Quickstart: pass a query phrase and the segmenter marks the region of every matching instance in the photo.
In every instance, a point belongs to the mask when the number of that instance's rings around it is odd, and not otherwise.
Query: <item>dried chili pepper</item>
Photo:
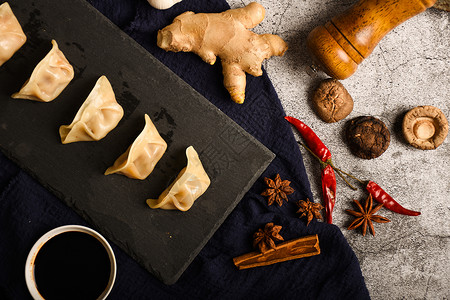
[[[296,127],[304,139],[308,147],[304,147],[308,150],[322,162],[322,186],[323,198],[325,205],[328,223],[332,222],[331,214],[334,207],[336,194],[336,182],[334,170],[336,170],[341,177],[351,188],[355,189],[343,176],[343,174],[364,184],[365,182],[348,173],[345,172],[333,165],[331,158],[331,153],[329,150],[312,130],[312,129],[296,118],[286,116],[285,119],[290,123]],[[367,191],[371,194],[374,200],[383,204],[385,208],[397,213],[410,216],[417,216],[421,214],[420,212],[409,210],[403,207],[398,203],[386,192],[373,181],[369,181],[366,186]]]
[[[332,224],[332,212],[334,208],[336,199],[336,180],[335,173],[331,165],[327,164],[324,169],[323,167],[321,172],[322,184],[322,191],[324,200],[326,216],[326,220],[328,224]]]
[[[285,119],[290,123],[295,126],[305,141],[310,151],[322,161],[322,169],[321,173],[322,185],[322,195],[326,210],[326,217],[327,223],[332,224],[332,213],[336,199],[336,179],[331,160],[331,153],[329,150],[320,139],[313,131],[313,130],[301,121],[295,118],[286,115]]]
[[[313,131],[313,130],[301,121],[295,118],[286,115],[285,119],[290,123],[295,126],[302,136],[305,141],[307,145],[312,151],[316,155],[324,162],[331,160],[331,153],[329,150],[320,139]]]
[[[377,184],[373,181],[369,181],[366,187],[367,191],[372,195],[373,199],[378,202],[383,204],[385,208],[397,213],[410,216],[417,216],[421,214],[420,212],[409,210],[403,207],[397,202],[386,192]]]

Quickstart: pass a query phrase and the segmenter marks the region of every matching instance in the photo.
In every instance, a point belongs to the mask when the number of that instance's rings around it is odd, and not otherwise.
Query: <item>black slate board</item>
[[[95,228],[118,245],[158,278],[167,284],[175,282],[275,156],[271,152],[199,94],[87,3],[82,0],[39,0],[23,0],[10,3],[28,38],[27,42],[12,58],[0,68],[0,147],[5,154],[14,160],[84,218]],[[99,142],[85,142],[61,145],[58,130],[60,125],[70,123],[100,75],[106,75],[114,88],[119,103],[123,106],[125,114],[118,127]],[[49,104],[9,98],[11,94],[19,90],[36,65],[51,48],[51,39],[55,39],[75,70],[75,78],[57,99]],[[211,180],[211,186],[188,212],[151,210],[144,200],[158,196],[186,164],[185,150],[191,144],[197,150]],[[144,181],[133,180],[119,175],[104,176],[103,173],[128,146],[143,129],[145,112],[149,115],[168,144],[168,149],[152,174]]]

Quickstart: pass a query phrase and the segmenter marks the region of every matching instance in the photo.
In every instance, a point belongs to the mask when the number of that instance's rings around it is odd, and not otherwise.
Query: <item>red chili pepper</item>
[[[301,121],[295,118],[286,115],[285,119],[290,123],[296,127],[305,141],[308,147],[322,162],[322,169],[321,173],[322,183],[322,195],[325,206],[327,223],[332,224],[332,213],[336,199],[336,180],[335,173],[331,164],[331,153],[329,150],[320,139],[313,131],[313,130]]]
[[[373,199],[377,201],[378,202],[383,204],[385,208],[397,213],[410,216],[417,216],[421,214],[420,212],[409,210],[403,207],[398,203],[387,193],[373,181],[369,181],[366,187],[367,191],[372,195]]]
[[[313,131],[313,130],[301,121],[295,118],[286,115],[285,119],[290,123],[295,126],[302,136],[305,141],[307,145],[313,152],[315,154],[324,162],[326,162],[331,159],[331,153],[327,147],[323,143],[320,139]]]
[[[322,182],[322,188],[323,198],[325,206],[326,216],[326,220],[328,224],[332,224],[332,212],[334,208],[336,199],[336,182],[335,173],[331,165],[327,164],[324,169],[323,167],[321,172]]]

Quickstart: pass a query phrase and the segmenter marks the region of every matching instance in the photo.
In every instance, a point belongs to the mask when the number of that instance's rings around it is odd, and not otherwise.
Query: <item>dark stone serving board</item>
[[[10,3],[28,38],[27,43],[6,63],[0,69],[0,147],[4,153],[15,161],[108,238],[114,242],[167,285],[175,282],[251,186],[274,158],[274,154],[261,144],[87,3],[81,0],[38,0],[22,0]],[[60,125],[69,124],[101,74],[107,76],[125,113],[119,125],[100,142],[82,142],[65,145],[61,144],[58,129]],[[35,66],[51,48],[51,39],[55,39],[75,70],[75,78],[57,99],[49,103],[9,98],[28,78]],[[188,212],[153,210],[146,205],[145,200],[159,195],[186,164],[185,149],[192,144],[196,149],[211,179],[210,187]],[[134,140],[144,127],[144,113],[149,115],[168,145],[167,151],[150,176],[144,181],[130,179],[120,175],[103,176],[103,173]]]

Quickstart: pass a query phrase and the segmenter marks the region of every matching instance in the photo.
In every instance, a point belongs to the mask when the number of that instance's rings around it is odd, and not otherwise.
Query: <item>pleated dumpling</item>
[[[113,165],[106,170],[105,175],[116,173],[124,175],[131,178],[144,180],[151,173],[156,165],[163,155],[167,148],[167,144],[159,134],[155,126],[147,114],[145,114],[145,126],[143,130],[128,149],[117,159]]]
[[[186,149],[187,162],[187,166],[181,170],[174,182],[160,195],[158,199],[147,199],[147,204],[154,209],[159,208],[169,210],[173,210],[177,209],[181,211],[186,211],[190,209],[196,199],[198,198],[206,191],[210,184],[210,180],[201,162],[197,153],[194,148],[191,146]]]
[[[52,40],[53,47],[45,57],[37,64],[30,77],[25,83],[19,92],[12,95],[12,98],[26,99],[43,102],[49,102],[55,99],[64,89],[74,77],[74,72],[73,68],[64,55],[59,49],[55,40]]]
[[[97,81],[94,87],[78,111],[75,117],[70,125],[61,125],[59,131],[61,138],[61,142],[65,144],[82,141],[97,141],[105,137],[109,132],[115,128],[123,116],[124,112],[120,104],[117,103],[114,92],[111,85],[106,76],[101,76]]]
[[[0,7],[0,66],[2,65],[13,56],[16,51],[20,49],[27,39],[22,29],[22,28],[7,2],[4,2]]]

